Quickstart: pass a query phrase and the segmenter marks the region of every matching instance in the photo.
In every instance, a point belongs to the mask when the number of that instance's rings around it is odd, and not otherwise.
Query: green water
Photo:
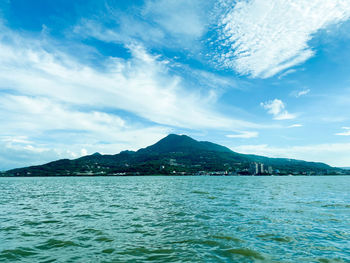
[[[350,262],[350,177],[152,177],[96,177],[0,178],[0,262]]]

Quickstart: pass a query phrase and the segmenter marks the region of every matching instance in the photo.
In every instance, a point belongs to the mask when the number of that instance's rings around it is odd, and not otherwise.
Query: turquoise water
[[[350,177],[150,177],[61,177],[39,178],[0,178],[0,262],[350,262]]]

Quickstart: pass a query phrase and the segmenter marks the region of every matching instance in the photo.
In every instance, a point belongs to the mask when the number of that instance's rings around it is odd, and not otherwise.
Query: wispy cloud
[[[164,125],[198,128],[203,127],[230,128],[244,126],[255,126],[255,124],[222,116],[211,109],[213,105],[208,104],[214,94],[208,94],[209,98],[197,92],[190,92],[183,88],[186,84],[180,76],[170,73],[166,60],[162,60],[158,56],[149,54],[141,45],[131,45],[127,47],[131,53],[131,59],[111,58],[106,62],[102,71],[80,63],[66,54],[55,51],[51,52],[46,49],[55,50],[52,46],[44,47],[33,39],[23,39],[19,36],[9,32],[8,37],[14,41],[11,46],[0,41],[0,77],[3,88],[10,88],[20,93],[52,98],[72,104],[92,106],[102,108],[110,108],[126,110],[150,121]]]
[[[208,5],[199,0],[191,0],[193,1],[181,0],[174,1],[172,0],[153,0],[147,1],[142,13],[143,15],[149,17],[157,23],[166,31],[172,34],[177,35],[189,36],[192,38],[200,38],[206,30],[206,22],[207,18],[206,13],[204,7]]]
[[[241,138],[246,139],[258,137],[259,133],[255,131],[242,131],[242,132],[235,134],[229,134],[225,136],[228,138]]]
[[[223,15],[220,24],[222,29],[220,33],[221,39],[221,48],[216,58],[223,66],[232,68],[241,74],[264,78],[270,77],[282,71],[304,62],[316,53],[308,44],[309,41],[317,31],[327,28],[327,26],[348,20],[350,16],[350,2],[342,0],[317,0],[313,1],[305,0],[290,1],[272,0],[258,0],[246,1],[240,0],[233,3],[231,9]],[[224,3],[227,9],[228,1],[220,1]]]
[[[283,120],[292,119],[296,118],[296,115],[292,114],[291,114],[285,109],[285,105],[282,101],[278,99],[274,99],[260,104],[263,108],[267,110],[268,113],[273,115],[275,120]]]
[[[346,130],[344,131],[339,133],[335,133],[335,135],[342,136],[350,136],[350,127],[342,127],[342,129]]]

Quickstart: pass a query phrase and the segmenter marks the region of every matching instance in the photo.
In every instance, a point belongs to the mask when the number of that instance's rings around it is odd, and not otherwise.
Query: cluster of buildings
[[[258,175],[263,175],[270,174],[270,176],[274,172],[271,166],[269,166],[265,167],[263,163],[252,163],[251,165],[251,169],[250,169],[251,174]]]

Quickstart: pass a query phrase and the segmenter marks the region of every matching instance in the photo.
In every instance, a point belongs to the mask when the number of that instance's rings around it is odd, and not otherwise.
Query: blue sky
[[[282,0],[207,0],[141,0],[129,1],[55,0],[3,0],[0,5],[0,170],[42,163],[62,158],[75,158],[96,152],[115,154],[126,149],[135,150],[153,143],[170,133],[186,134],[196,139],[212,141],[229,147],[238,152],[325,162],[334,166],[350,166],[350,2],[346,0],[298,0],[294,1]]]

